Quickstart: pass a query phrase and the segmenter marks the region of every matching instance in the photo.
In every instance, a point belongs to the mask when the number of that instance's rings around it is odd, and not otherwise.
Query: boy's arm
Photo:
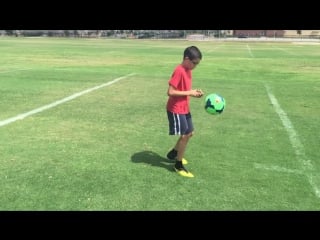
[[[202,97],[204,93],[203,92],[201,89],[194,89],[187,91],[182,91],[178,90],[174,87],[171,85],[170,84],[167,91],[167,95],[170,96],[187,96],[198,97]]]

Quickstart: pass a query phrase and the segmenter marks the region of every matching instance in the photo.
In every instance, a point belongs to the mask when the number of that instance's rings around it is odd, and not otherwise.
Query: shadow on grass
[[[173,166],[174,161],[163,157],[156,153],[151,151],[141,151],[143,152],[138,152],[132,155],[131,158],[132,162],[137,163],[146,163],[151,165],[152,166],[157,167],[161,167],[166,169],[169,171],[174,171]]]

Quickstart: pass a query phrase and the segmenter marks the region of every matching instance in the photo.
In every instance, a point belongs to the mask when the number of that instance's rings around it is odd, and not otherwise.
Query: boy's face
[[[200,62],[202,60],[198,58],[190,60],[191,59],[187,58],[190,66],[190,69],[194,69]]]

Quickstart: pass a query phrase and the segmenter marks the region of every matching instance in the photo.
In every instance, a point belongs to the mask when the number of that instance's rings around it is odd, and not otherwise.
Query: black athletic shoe
[[[168,159],[172,160],[176,160],[177,155],[177,151],[174,149],[172,149],[172,150],[168,152],[167,157]],[[188,161],[184,158],[182,158],[182,162],[184,165],[188,164]]]
[[[175,160],[175,159],[177,156],[177,151],[174,149],[172,149],[172,150],[168,152],[167,157],[167,158],[171,160]]]

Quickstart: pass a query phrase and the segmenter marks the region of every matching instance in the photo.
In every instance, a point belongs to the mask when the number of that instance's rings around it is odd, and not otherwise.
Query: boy
[[[169,124],[169,135],[178,135],[180,136],[172,150],[168,152],[167,157],[168,159],[175,160],[174,170],[183,177],[193,177],[195,176],[184,167],[188,160],[183,159],[187,144],[192,135],[194,130],[189,105],[190,96],[198,98],[202,97],[204,93],[201,89],[192,89],[192,71],[200,62],[202,58],[202,54],[198,48],[194,46],[189,46],[184,51],[182,63],[177,66],[174,70],[169,81],[168,80],[169,86],[167,91],[168,99],[166,107]]]

